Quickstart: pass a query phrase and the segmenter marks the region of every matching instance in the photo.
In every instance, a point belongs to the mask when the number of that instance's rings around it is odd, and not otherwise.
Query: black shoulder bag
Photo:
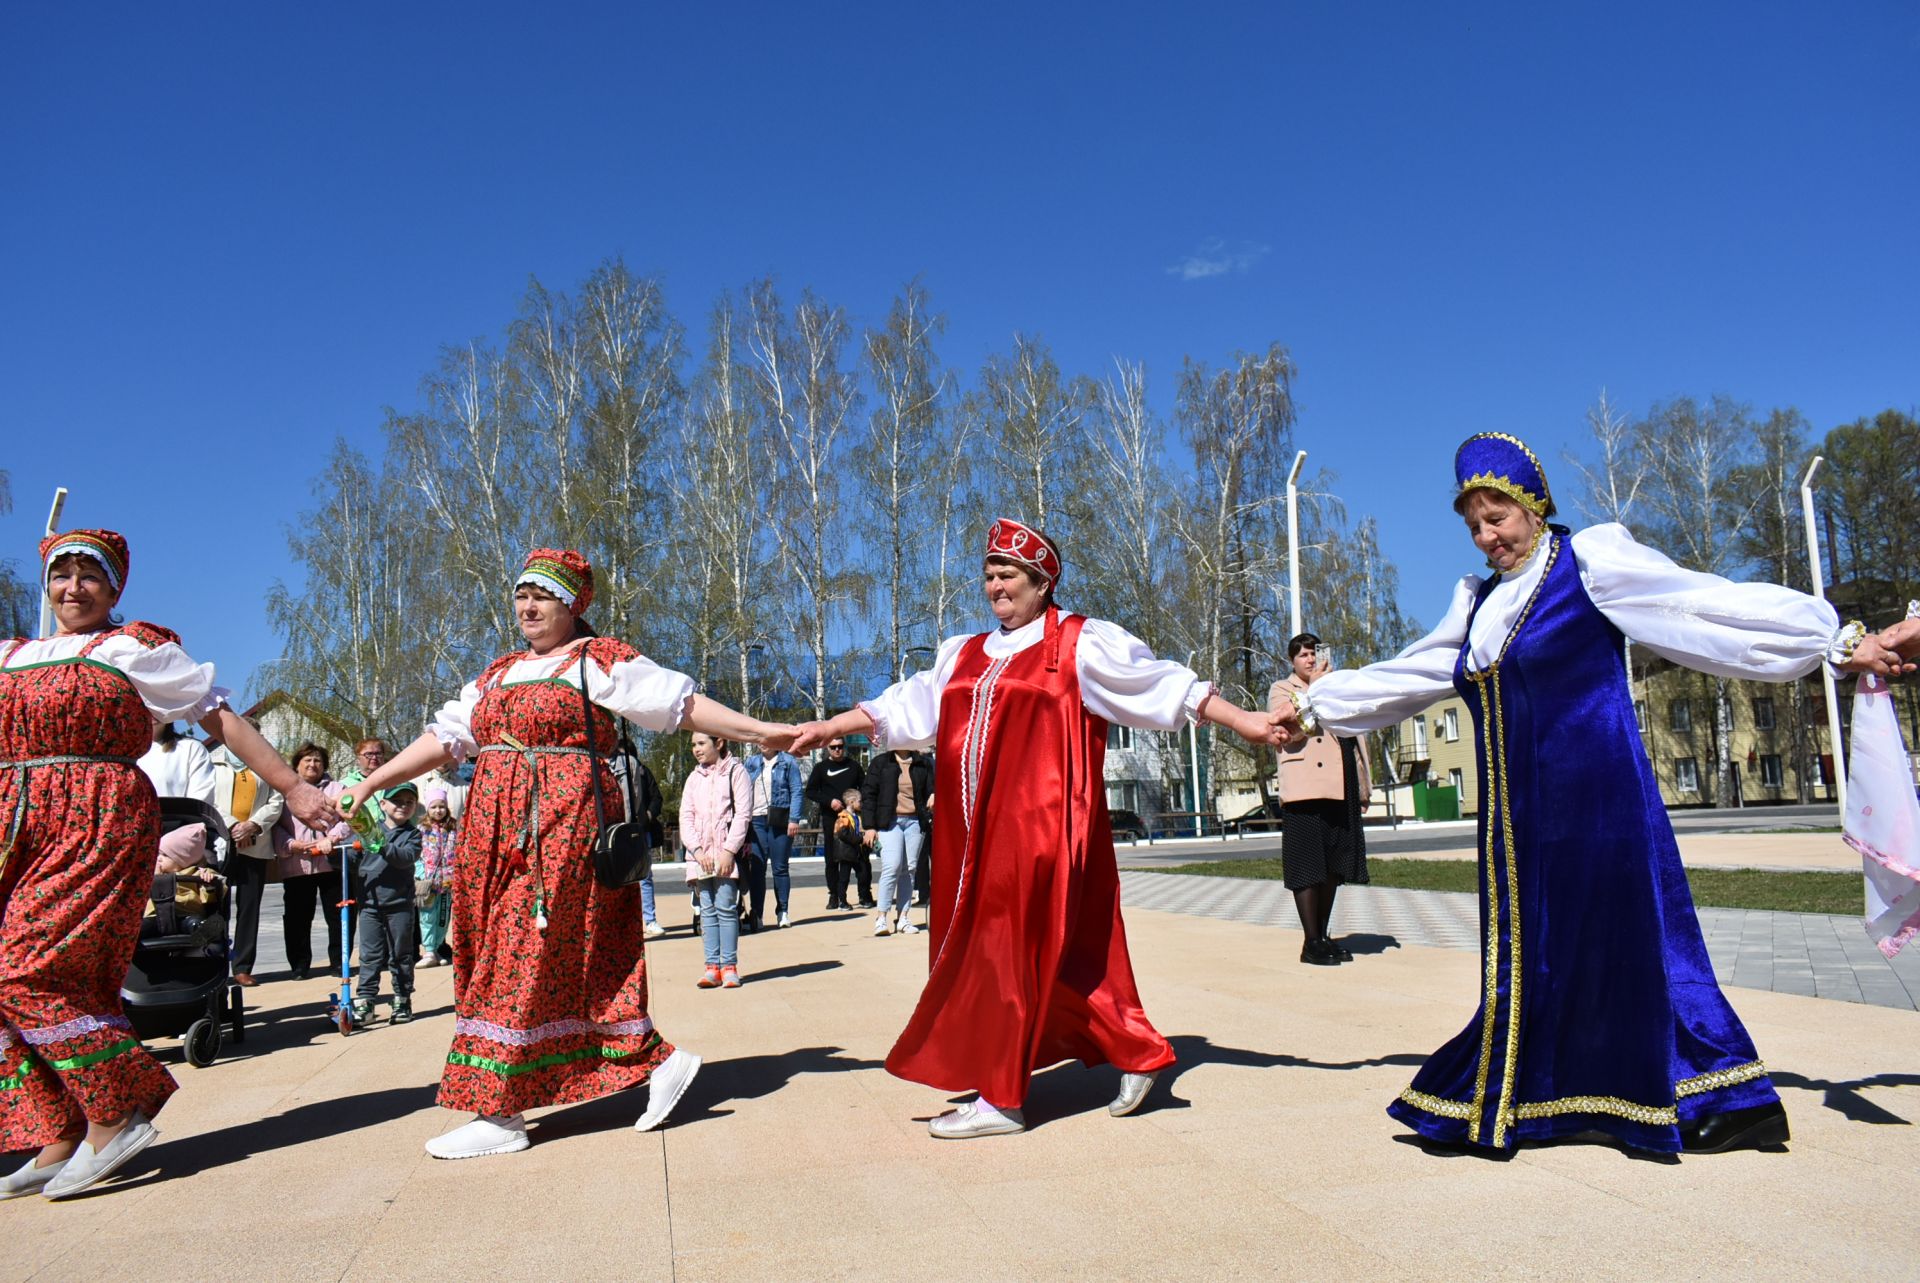
[[[651,869],[651,855],[644,815],[635,820],[629,775],[627,819],[608,825],[600,776],[600,760],[596,750],[591,698],[587,694],[587,652],[583,646],[581,658],[580,685],[596,817],[598,827],[593,852],[594,875],[600,886],[616,889],[637,884],[649,876]]]

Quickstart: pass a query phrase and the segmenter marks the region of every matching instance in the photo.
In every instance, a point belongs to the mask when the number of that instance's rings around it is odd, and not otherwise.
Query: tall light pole
[[[1200,777],[1197,743],[1197,722],[1189,720],[1189,749],[1192,795],[1194,818],[1194,835],[1198,837],[1202,836]],[[1190,669],[1196,652],[1190,649],[1185,665]]]
[[[1300,450],[1297,454],[1287,479],[1286,493],[1289,546],[1288,550],[1291,636],[1298,636],[1302,631],[1301,593],[1299,559],[1299,532],[1297,510],[1297,479],[1307,456],[1306,450]]]
[[[40,606],[39,611],[39,636],[44,637],[50,634],[52,625],[51,614],[51,604],[47,597],[45,567],[38,568]],[[57,533],[58,523],[68,492],[66,487],[58,487],[46,522],[45,535],[49,537]]]
[[[1829,789],[1836,798],[1843,817],[1846,811],[1846,784],[1841,727],[1836,684],[1831,665],[1822,661],[1821,668],[1825,692],[1827,720],[1832,752],[1834,777]],[[1813,596],[1824,598],[1824,587],[1813,498],[1813,479],[1823,460],[1822,456],[1815,456],[1810,463],[1800,487]]]

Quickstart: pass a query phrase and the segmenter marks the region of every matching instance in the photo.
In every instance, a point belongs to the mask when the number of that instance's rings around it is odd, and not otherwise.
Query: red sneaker
[[[720,968],[716,966],[707,966],[703,974],[697,982],[697,987],[708,989],[721,986],[722,981]]]
[[[728,988],[737,988],[741,986],[742,982],[736,967],[728,966],[721,969],[721,987]]]

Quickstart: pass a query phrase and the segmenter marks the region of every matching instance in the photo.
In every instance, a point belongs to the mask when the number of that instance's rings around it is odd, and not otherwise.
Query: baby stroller
[[[156,875],[153,897],[154,913],[142,920],[142,936],[121,993],[124,1010],[137,1036],[144,1038],[182,1036],[185,1059],[198,1068],[215,1061],[229,1032],[235,1044],[245,1041],[241,989],[229,979],[228,885],[224,875],[204,882],[192,877],[199,869]],[[159,798],[162,834],[193,824],[205,824],[209,855],[204,868],[223,875],[233,848],[224,820],[212,806],[194,799]]]

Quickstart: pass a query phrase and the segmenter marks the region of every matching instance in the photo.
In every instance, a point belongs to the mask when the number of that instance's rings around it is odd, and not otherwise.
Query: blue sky
[[[0,15],[0,467],[11,471],[17,510],[0,521],[0,550],[29,560],[54,485],[72,487],[68,524],[111,524],[134,541],[130,613],[174,625],[235,684],[277,651],[260,599],[287,566],[283,533],[335,433],[375,448],[383,406],[409,407],[441,344],[499,332],[530,276],[567,289],[607,255],[663,277],[676,314],[696,327],[717,294],[769,271],[877,321],[901,282],[920,275],[951,323],[943,356],[967,372],[1019,330],[1044,335],[1069,370],[1105,373],[1115,355],[1145,361],[1163,404],[1185,353],[1217,363],[1279,339],[1298,362],[1299,440],[1357,511],[1378,514],[1408,610],[1430,621],[1473,556],[1444,503],[1452,445],[1473,430],[1512,430],[1556,460],[1602,386],[1629,412],[1680,392],[1799,407],[1818,429],[1919,399],[1920,9],[1910,3],[1669,5],[809,5],[8,6]]]

